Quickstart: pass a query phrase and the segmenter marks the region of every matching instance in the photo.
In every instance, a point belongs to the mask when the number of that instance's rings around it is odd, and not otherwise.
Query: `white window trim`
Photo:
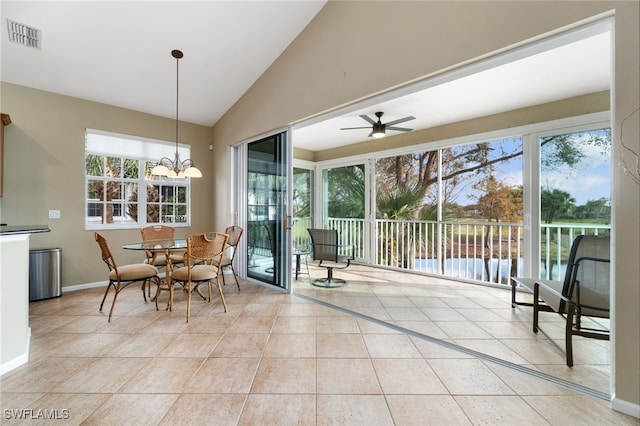
[[[172,142],[87,128],[85,132],[85,154],[91,154],[156,162],[163,157],[173,158],[175,154],[176,144]],[[137,229],[150,225],[164,224],[176,227],[191,227],[191,178],[185,178],[184,185],[186,189],[186,221],[178,223],[171,222],[153,223],[146,222],[146,214],[141,215],[141,219],[136,222],[121,222],[109,224],[89,222],[87,214],[88,205],[89,183],[90,178],[86,174],[85,167],[84,204],[84,216],[85,230]],[[178,151],[181,158],[189,158],[191,147],[187,144],[178,144]],[[176,179],[166,178],[160,178],[153,181],[161,185],[171,186],[177,183]],[[149,182],[144,178],[144,169],[140,167],[137,181],[140,188],[143,183]],[[146,191],[139,191],[138,204],[146,205]]]

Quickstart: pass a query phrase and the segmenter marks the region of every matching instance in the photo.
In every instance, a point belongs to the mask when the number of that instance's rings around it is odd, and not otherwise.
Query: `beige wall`
[[[89,128],[170,141],[175,140],[175,120],[150,115],[10,84],[1,83],[1,110],[10,115],[12,122],[5,130],[4,196],[0,199],[1,221],[10,225],[48,224],[52,232],[31,235],[30,248],[62,247],[62,287],[105,281],[107,268],[100,259],[100,253],[92,231],[86,231],[84,225],[84,155],[85,129]],[[204,178],[192,180],[192,228],[177,228],[178,235],[209,230],[213,224],[210,215],[212,201],[211,180],[212,159],[208,148],[211,142],[211,128],[183,123],[180,127],[180,142],[191,144],[193,159],[203,171]],[[119,264],[143,259],[142,253],[125,251],[119,248],[123,243],[140,240],[139,230],[101,231],[108,240]],[[61,219],[47,219],[49,209],[61,210]]]
[[[614,158],[623,157],[634,164],[635,159],[620,147],[620,123],[639,106],[639,5],[638,1],[496,2],[352,2],[330,1],[273,65],[213,128],[216,178],[225,179],[229,174],[229,145],[303,120],[389,90],[396,86],[439,73],[577,23],[615,9],[615,74],[612,95]],[[640,250],[640,189],[616,167],[613,177],[614,188],[615,314],[614,318],[615,340],[612,346],[615,358],[614,385],[614,407],[628,411],[640,410],[640,335],[638,331],[640,316],[639,254]],[[624,131],[624,140],[636,153],[640,151],[637,111],[627,122]],[[229,195],[226,187],[217,184],[214,203],[228,204]],[[214,211],[214,225],[221,227],[229,221],[227,210]],[[375,51],[384,52],[382,66],[371,62]],[[300,151],[301,158],[309,154]]]

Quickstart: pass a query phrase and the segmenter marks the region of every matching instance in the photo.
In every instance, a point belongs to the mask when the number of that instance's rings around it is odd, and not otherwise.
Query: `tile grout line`
[[[483,360],[509,368],[547,381],[605,401],[610,401],[611,398],[609,394],[574,383],[565,380],[545,373],[528,368],[518,364],[514,363],[443,340],[430,336],[363,314],[308,296],[294,292],[293,295],[299,298],[313,302],[349,315],[354,316],[397,331],[461,352]]]

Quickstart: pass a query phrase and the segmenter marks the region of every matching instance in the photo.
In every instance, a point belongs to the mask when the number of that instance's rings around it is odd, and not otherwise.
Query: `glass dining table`
[[[171,254],[177,252],[184,252],[187,248],[187,241],[183,238],[178,238],[174,239],[161,239],[147,240],[123,244],[121,248],[128,250],[135,250],[163,254],[166,258],[164,283],[163,284],[170,287],[172,285],[171,280],[172,263],[171,258]]]
[[[122,249],[132,250],[155,251],[169,253],[172,251],[184,251],[187,247],[186,239],[182,238],[176,239],[166,239],[148,240],[130,243],[122,245]]]
[[[171,257],[171,253],[184,252],[187,248],[187,241],[183,238],[177,238],[175,239],[162,239],[146,240],[137,242],[129,243],[122,245],[122,248],[128,250],[136,250],[160,254],[164,254],[166,258],[166,271],[169,272],[172,270]]]

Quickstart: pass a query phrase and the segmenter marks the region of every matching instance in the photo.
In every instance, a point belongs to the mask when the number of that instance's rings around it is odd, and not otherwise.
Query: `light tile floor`
[[[210,304],[194,298],[190,323],[184,323],[184,296],[177,293],[174,312],[156,311],[153,303],[143,303],[139,289],[129,288],[121,293],[110,324],[105,313],[97,312],[103,288],[64,293],[63,297],[31,304],[32,349],[29,363],[0,377],[2,424],[223,425],[334,425],[594,424],[640,424],[640,420],[612,411],[607,400],[528,373],[528,369],[567,379],[598,391],[608,379],[607,349],[591,348],[586,343],[576,348],[577,366],[570,370],[564,364],[564,355],[543,336],[531,336],[525,309],[511,310],[509,293],[505,291],[355,266],[339,273],[350,281],[343,289],[322,289],[311,286],[308,277],[295,283],[295,295],[287,295],[260,285],[242,282],[240,291],[228,284],[224,289],[229,311],[225,314],[217,297]],[[558,324],[549,318],[550,336],[558,339]],[[311,268],[312,278],[324,272]],[[47,421],[42,418],[55,415],[60,419]],[[18,413],[32,418],[16,420]]]

